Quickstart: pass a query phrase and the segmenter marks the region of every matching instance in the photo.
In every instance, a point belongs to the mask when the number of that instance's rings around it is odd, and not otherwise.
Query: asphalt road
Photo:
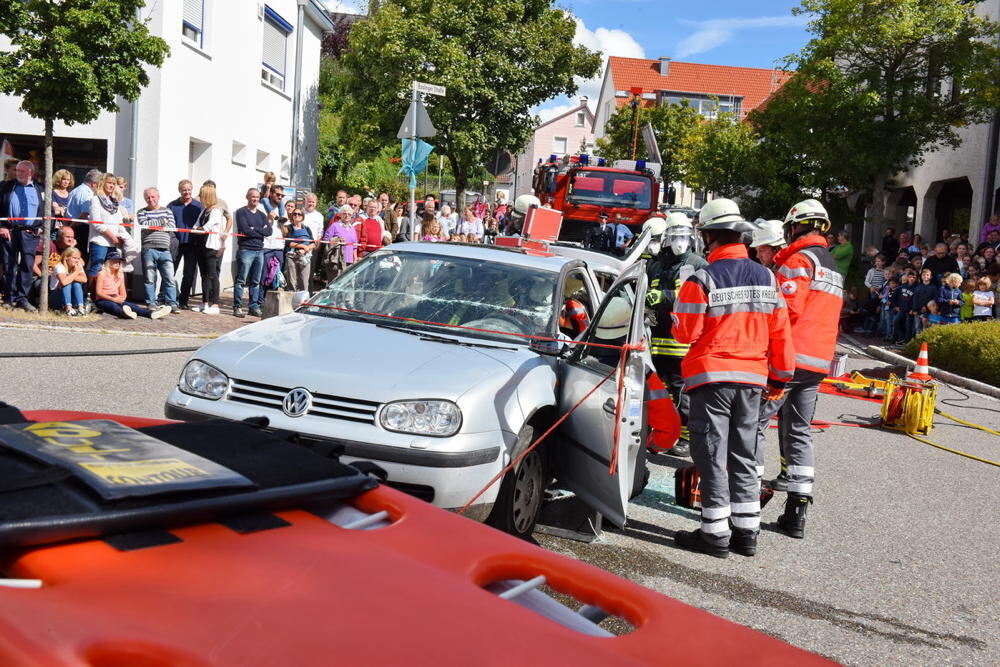
[[[538,533],[537,540],[545,547],[605,568],[663,593],[846,664],[967,665],[1000,664],[1000,605],[997,598],[997,555],[1000,549],[996,520],[1000,499],[1000,468],[936,449],[896,432],[873,428],[835,427],[817,433],[817,483],[804,540],[792,540],[770,528],[782,506],[781,494],[765,508],[758,556],[720,560],[675,549],[673,531],[695,528],[698,515],[673,503],[673,471],[685,462],[666,456],[653,457],[650,487],[631,504],[629,526],[624,532],[606,529],[600,541],[589,544]],[[162,354],[56,358],[0,358],[0,399],[23,408],[90,410],[157,418],[189,351]],[[1,352],[76,351],[82,352],[189,347],[204,342],[182,338],[46,332],[0,329]],[[1000,462],[1000,438],[938,417],[930,441]],[[877,418],[878,404],[821,394],[816,419],[870,424]],[[976,396],[940,409],[953,415],[1000,431],[1000,413],[976,408],[1000,409],[1000,401]],[[774,437],[768,459],[768,477],[778,472]],[[883,364],[854,357],[849,368],[872,368]],[[958,399],[960,394],[942,386],[940,399]],[[671,661],[669,637],[663,638],[664,663]]]

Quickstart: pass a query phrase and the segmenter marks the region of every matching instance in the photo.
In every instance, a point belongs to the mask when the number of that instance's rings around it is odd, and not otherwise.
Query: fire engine
[[[559,237],[562,241],[583,241],[589,230],[603,219],[615,223],[623,222],[638,234],[642,224],[657,210],[659,198],[659,185],[655,172],[646,168],[645,160],[629,161],[617,161],[614,166],[606,166],[604,158],[598,158],[592,167],[588,154],[565,156],[561,161],[554,155],[536,167],[533,178],[533,191],[542,204],[562,212],[564,218]]]

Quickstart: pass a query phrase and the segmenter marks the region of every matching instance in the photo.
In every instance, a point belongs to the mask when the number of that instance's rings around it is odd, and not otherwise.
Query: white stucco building
[[[872,218],[866,226],[865,243],[878,241],[887,225],[894,224],[896,232],[908,230],[921,234],[925,242],[931,243],[939,239],[944,229],[954,233],[968,232],[973,245],[978,241],[983,224],[991,214],[1000,211],[1000,193],[998,189],[998,142],[1000,138],[1000,110],[995,110],[993,122],[959,128],[958,133],[963,143],[956,149],[947,149],[926,153],[922,164],[895,176],[892,188],[887,192],[884,215],[887,221],[884,225]],[[987,0],[976,5],[976,12],[993,20],[1000,18],[1000,0]],[[941,95],[952,95],[952,82],[941,82]]]
[[[588,106],[588,99],[582,96],[578,106],[539,125],[535,130],[525,150],[517,156],[516,167],[515,197],[532,192],[532,172],[540,160],[545,161],[553,154],[560,158],[568,154],[592,153],[594,148],[594,139],[593,128],[594,116]]]
[[[148,3],[141,12],[152,33],[167,41],[171,52],[161,68],[149,70],[150,81],[135,105],[123,103],[118,113],[105,113],[88,125],[55,124],[55,168],[68,168],[79,177],[92,167],[130,177],[130,197],[141,203],[143,187],[158,186],[163,204],[176,197],[178,180],[189,177],[197,188],[208,177],[217,182],[220,195],[234,207],[241,205],[247,187],[261,182],[264,171],[273,171],[281,182],[310,187],[314,184],[318,129],[317,93],[322,35],[334,27],[318,0],[162,0]],[[18,98],[0,96],[0,140],[8,139],[16,157],[34,159],[42,154],[43,122],[20,112]],[[0,41],[0,50],[10,43]]]

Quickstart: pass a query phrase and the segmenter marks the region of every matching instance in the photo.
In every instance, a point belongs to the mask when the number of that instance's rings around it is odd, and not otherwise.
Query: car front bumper
[[[197,421],[220,418],[238,421],[266,416],[269,428],[293,432],[324,443],[346,463],[363,460],[374,462],[386,470],[390,482],[427,486],[434,490],[433,505],[449,509],[463,507],[493,479],[506,463],[508,447],[513,444],[513,437],[501,431],[455,435],[450,438],[430,438],[392,433],[371,425],[349,424],[342,425],[334,421],[307,417],[291,418],[279,411],[222,400],[214,401],[191,396],[174,389],[165,404],[164,411],[167,418],[185,421]],[[494,503],[499,486],[498,481],[476,500],[476,505]],[[428,442],[439,445],[435,450],[427,446]]]

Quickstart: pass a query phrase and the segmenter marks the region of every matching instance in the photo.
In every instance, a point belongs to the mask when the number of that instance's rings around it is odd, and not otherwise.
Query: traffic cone
[[[928,345],[925,341],[921,346],[913,371],[908,374],[907,379],[923,381],[929,381],[932,379],[929,373],[929,364]]]

